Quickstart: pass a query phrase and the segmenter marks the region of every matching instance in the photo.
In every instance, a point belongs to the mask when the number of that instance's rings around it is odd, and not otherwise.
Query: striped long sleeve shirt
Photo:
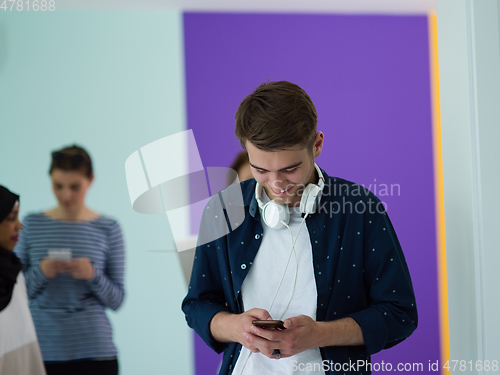
[[[120,225],[114,220],[104,217],[89,222],[55,220],[42,214],[31,214],[25,218],[19,241],[15,250],[23,265],[31,311],[44,361],[48,362],[81,359],[111,359],[118,355],[112,340],[112,329],[104,308],[116,309],[121,305],[124,295],[124,244]],[[71,249],[72,258],[88,257],[94,268],[94,277],[90,280],[80,280],[63,273],[52,279],[45,277],[39,266],[40,260],[48,256],[48,249]]]

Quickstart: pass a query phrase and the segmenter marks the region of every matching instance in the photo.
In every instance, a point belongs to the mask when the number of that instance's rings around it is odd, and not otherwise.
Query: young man
[[[330,177],[313,162],[321,153],[324,141],[324,134],[317,130],[317,114],[311,99],[300,87],[289,82],[281,81],[261,85],[241,103],[237,112],[235,133],[248,153],[254,179],[241,183],[245,213],[244,221],[222,238],[198,246],[188,294],[183,302],[183,310],[189,325],[217,352],[225,351],[220,374],[328,374],[370,374],[370,355],[395,345],[411,335],[417,325],[416,303],[406,262],[392,225],[380,201],[372,193],[349,181]],[[217,214],[211,201],[204,212],[200,233],[215,230]],[[252,321],[269,319],[284,320],[284,330],[274,330],[256,327]],[[232,202],[224,202],[225,208]]]

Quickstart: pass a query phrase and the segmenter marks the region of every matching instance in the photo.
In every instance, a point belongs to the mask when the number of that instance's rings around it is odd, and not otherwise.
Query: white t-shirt
[[[272,318],[282,320],[303,314],[316,320],[317,298],[317,292],[312,259],[312,248],[305,221],[299,232],[299,228],[303,220],[299,207],[292,207],[290,211],[290,221],[289,226],[295,240],[296,237],[295,250],[296,256],[292,252],[292,237],[289,230],[285,227],[278,229],[271,229],[262,222],[264,231],[261,245],[253,262],[251,269],[243,282],[241,291],[244,311],[254,308],[260,308],[269,311]],[[236,363],[233,375],[292,374],[325,375],[322,366],[322,359],[319,348],[312,348],[289,358],[271,359],[260,353],[252,354],[250,350],[243,347]],[[263,189],[262,194],[263,204],[268,203],[269,199]],[[274,301],[273,300],[282,276],[283,280]],[[298,368],[313,369],[313,371],[299,371]],[[287,262],[290,257],[289,263],[287,268]]]
[[[0,313],[0,374],[33,375],[44,375],[46,374],[34,326],[28,305],[28,301],[24,276],[21,270],[18,275],[16,284],[14,286],[11,300],[7,306]]]

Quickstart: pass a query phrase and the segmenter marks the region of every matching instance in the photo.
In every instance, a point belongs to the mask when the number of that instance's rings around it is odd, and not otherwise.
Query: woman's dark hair
[[[247,164],[249,164],[249,159],[247,151],[241,151],[236,157],[233,162],[230,168],[238,172],[241,167]]]
[[[52,159],[49,171],[50,175],[54,169],[60,169],[66,171],[78,171],[88,178],[92,178],[93,172],[91,159],[86,150],[81,147],[76,145],[72,145],[53,152],[52,153]]]
[[[3,186],[0,185],[0,222],[2,222],[10,213],[12,211],[16,201],[19,202],[20,198],[17,194],[13,193]]]
[[[240,169],[247,164],[249,164],[249,159],[247,151],[241,151],[236,157],[230,167],[233,170],[239,175]],[[227,181],[227,186],[231,185],[233,183],[235,175],[231,172],[230,171],[228,174]]]

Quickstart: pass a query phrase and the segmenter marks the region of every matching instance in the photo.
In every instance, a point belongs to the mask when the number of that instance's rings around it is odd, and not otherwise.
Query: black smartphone
[[[285,328],[283,324],[283,321],[279,320],[256,320],[252,321],[253,324],[254,325],[260,328],[269,329],[273,329],[284,330]]]

